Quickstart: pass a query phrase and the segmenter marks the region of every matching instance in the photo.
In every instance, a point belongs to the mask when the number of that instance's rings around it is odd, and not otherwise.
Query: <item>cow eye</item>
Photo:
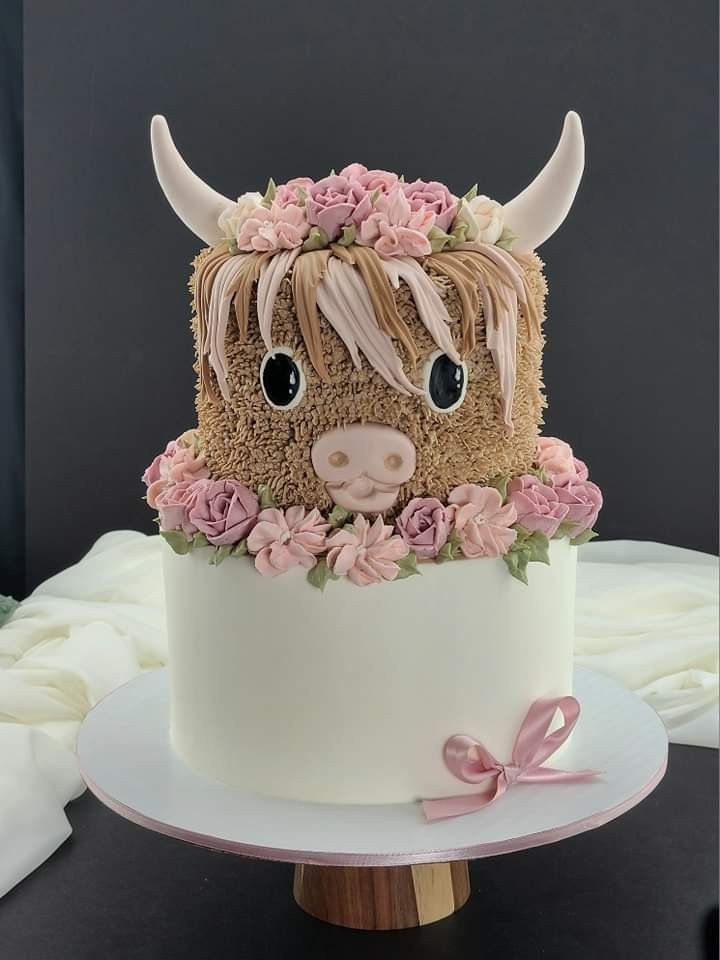
[[[431,409],[441,413],[449,413],[458,408],[464,400],[467,384],[467,368],[465,363],[457,364],[444,353],[437,352],[431,356],[426,366],[425,377],[426,400]]]
[[[305,378],[300,363],[287,348],[280,347],[274,349],[266,354],[261,364],[260,375],[262,389],[267,402],[275,409],[288,410],[296,406],[302,398],[305,388]]]

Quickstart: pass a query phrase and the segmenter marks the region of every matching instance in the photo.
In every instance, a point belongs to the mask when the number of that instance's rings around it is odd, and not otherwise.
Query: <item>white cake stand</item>
[[[261,795],[215,782],[191,770],[171,750],[168,731],[169,694],[167,670],[149,672],[112,692],[90,712],[81,727],[77,749],[82,774],[90,790],[112,810],[142,826],[208,848],[246,856],[296,863],[294,898],[312,915],[334,923],[365,929],[395,929],[432,922],[455,912],[469,897],[467,860],[520,850],[549,843],[601,826],[635,806],[655,788],[666,770],[667,738],[663,723],[649,706],[612,680],[583,668],[576,668],[574,691],[582,706],[581,718],[559,764],[563,769],[592,768],[603,772],[598,780],[584,783],[516,785],[494,804],[469,815],[426,823],[419,803],[380,805],[317,804]]]

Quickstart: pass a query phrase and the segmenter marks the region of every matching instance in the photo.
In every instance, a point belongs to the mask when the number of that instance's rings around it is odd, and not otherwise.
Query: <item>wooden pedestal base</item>
[[[294,897],[299,906],[314,917],[336,925],[365,930],[394,930],[425,925],[447,917],[464,905],[470,895],[470,887],[467,861],[457,861],[452,863],[423,864],[410,866],[374,867],[357,867],[296,865],[294,879]]]

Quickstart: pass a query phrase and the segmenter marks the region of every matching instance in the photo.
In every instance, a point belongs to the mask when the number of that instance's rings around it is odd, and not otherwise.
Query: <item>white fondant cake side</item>
[[[176,751],[190,766],[212,778],[259,792],[301,800],[366,803],[399,802],[476,791],[453,777],[443,764],[443,744],[452,734],[467,734],[479,740],[500,760],[509,762],[515,736],[529,706],[537,698],[571,694],[576,550],[564,539],[550,544],[551,565],[531,564],[528,587],[511,578],[502,560],[461,560],[440,565],[422,564],[422,575],[362,589],[344,580],[329,583],[324,594],[308,585],[299,567],[274,580],[257,575],[251,560],[230,558],[220,566],[210,566],[203,549],[182,557],[163,547],[171,677],[171,740]]]

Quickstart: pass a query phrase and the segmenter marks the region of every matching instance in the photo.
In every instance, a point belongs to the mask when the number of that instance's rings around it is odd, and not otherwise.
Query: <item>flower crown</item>
[[[384,170],[369,170],[363,164],[355,163],[316,182],[306,177],[295,178],[277,186],[271,178],[264,195],[256,192],[246,193],[222,212],[217,222],[232,252],[275,252],[300,248],[305,252],[327,248],[333,242],[345,247],[355,244],[371,247],[382,257],[409,256],[418,258],[473,241],[495,245],[509,251],[515,236],[504,225],[503,207],[495,201],[477,193],[477,184],[461,197],[456,196],[441,182],[418,180],[408,183],[401,176]]]

